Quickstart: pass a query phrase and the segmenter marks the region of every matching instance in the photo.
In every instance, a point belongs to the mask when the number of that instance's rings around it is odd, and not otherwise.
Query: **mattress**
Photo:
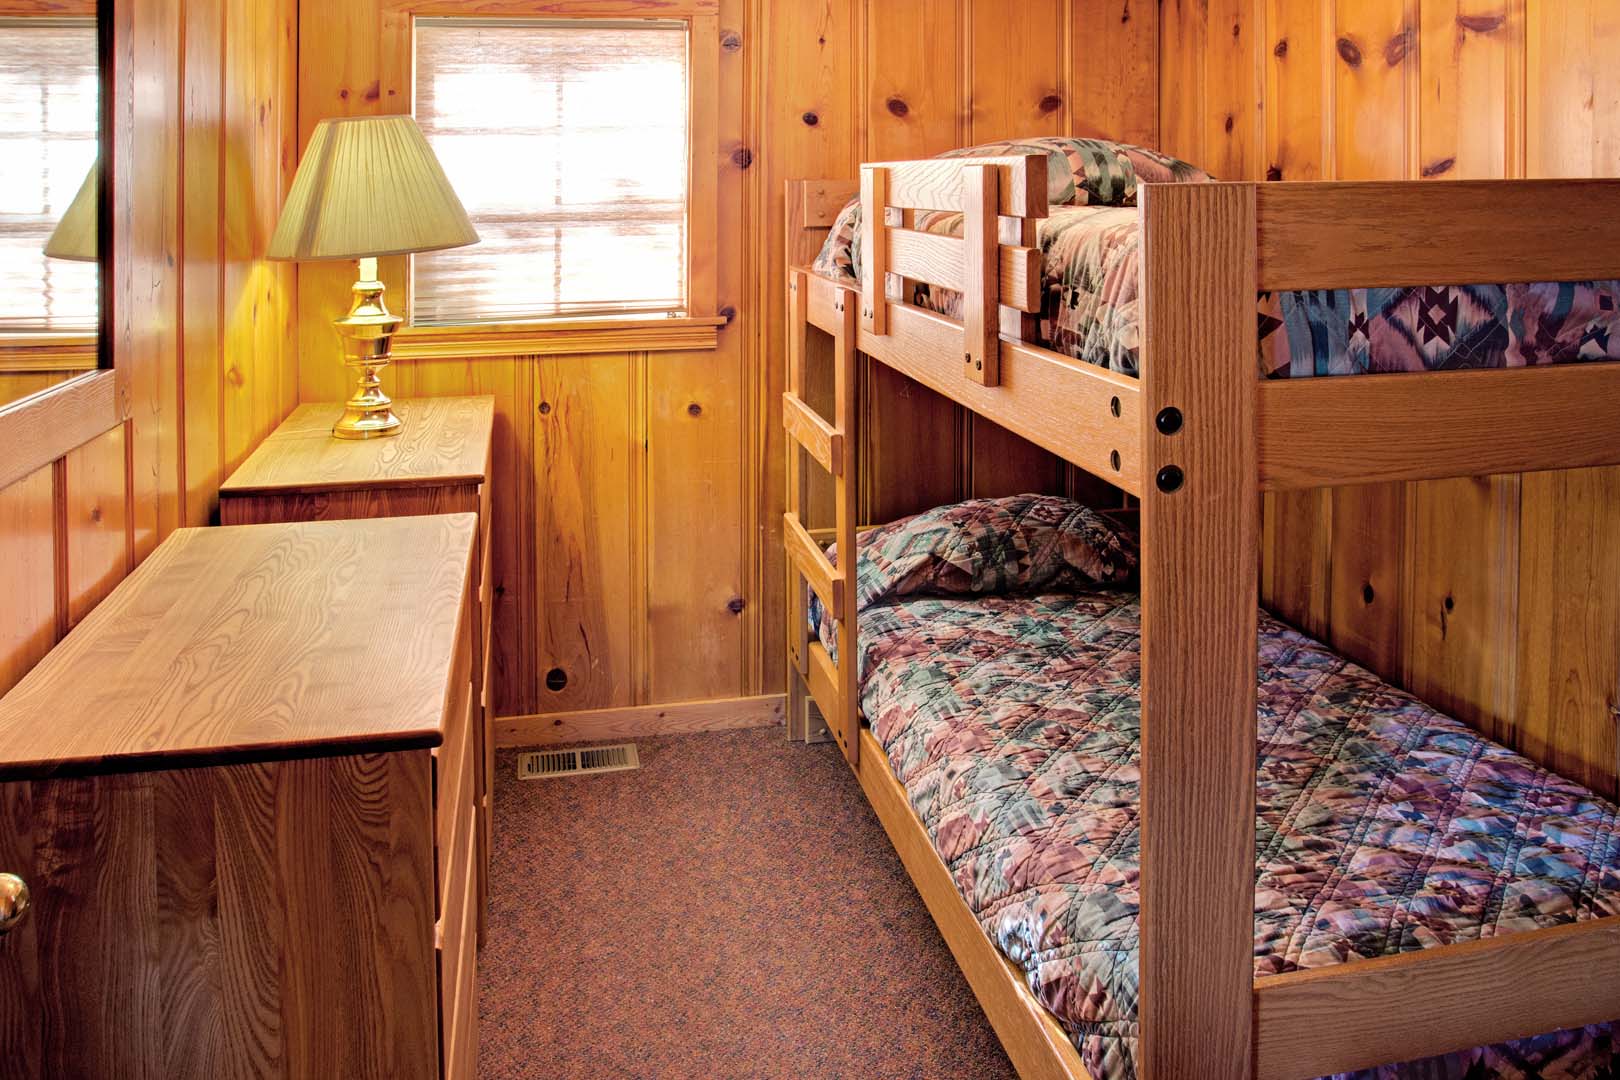
[[[959,503],[863,536],[857,574],[861,710],[959,889],[987,935],[1023,971],[1036,998],[1059,1019],[1097,1080],[1134,1078],[1137,1000],[1140,611],[1136,592],[1116,582],[1119,559],[1086,537],[1020,541],[1014,559],[997,554],[996,522],[1060,500],[1027,497]],[[1620,825],[1615,804],[1491,742],[1262,611],[1259,650],[1254,971],[1258,977],[1620,914]],[[1358,1074],[1369,1077],[1614,1077],[1614,1030],[1605,1024]],[[1085,548],[1085,576],[1025,572],[1058,548]],[[943,536],[952,548],[954,583],[917,556],[937,557]],[[835,627],[812,608],[813,628],[836,655]]]
[[[1273,378],[1504,367],[1620,359],[1620,281],[1275,292],[1257,296],[1260,373]],[[1043,271],[1042,343],[1055,351],[1126,374],[1136,375],[1140,348],[1139,213],[1135,206],[1054,205],[1038,229]],[[839,216],[813,267],[828,276],[859,280],[859,203],[851,203]],[[960,319],[961,294],[912,282],[908,302]],[[930,214],[917,223],[926,231],[960,236],[961,214]]]

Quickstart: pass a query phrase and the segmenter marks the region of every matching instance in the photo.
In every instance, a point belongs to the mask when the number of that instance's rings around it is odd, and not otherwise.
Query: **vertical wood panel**
[[[46,466],[22,480],[0,490],[0,533],[5,539],[5,558],[0,561],[0,593],[6,597],[6,616],[0,623],[0,691],[9,690],[54,644],[57,624],[55,514],[53,495],[53,467]]]
[[[1014,5],[991,0],[966,0],[968,12],[964,50],[967,75],[967,141],[972,144],[997,139],[1062,133],[1065,128],[1067,92],[1063,50],[1066,4],[1058,0],[1022,0]]]
[[[648,394],[647,633],[649,640],[645,701],[662,702],[738,696],[744,694],[742,616],[748,602],[740,576],[742,563],[736,513],[741,506],[742,465],[738,392],[740,380],[716,369],[718,365],[739,363],[739,357],[672,353],[656,357]]]
[[[125,428],[120,426],[66,455],[61,498],[66,542],[67,626],[77,624],[127,573],[125,478]]]
[[[540,493],[536,505],[536,592],[540,617],[536,646],[542,712],[634,704],[636,683],[631,657],[638,629],[632,619],[631,583],[638,576],[636,524],[642,512],[631,493],[642,490],[638,473],[645,468],[644,449],[632,441],[636,366],[630,354],[539,357],[535,377],[534,472]],[[558,672],[566,684],[553,690],[546,680]]]
[[[1071,0],[1070,131],[1077,136],[1105,138],[1155,147],[1159,140],[1159,7],[1151,0]]]

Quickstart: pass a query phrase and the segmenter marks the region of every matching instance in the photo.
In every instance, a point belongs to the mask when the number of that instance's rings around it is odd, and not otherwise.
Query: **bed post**
[[[1256,197],[1254,184],[1167,184],[1142,186],[1144,338],[1142,352],[1142,691],[1139,1066],[1145,1080],[1198,1076],[1228,1080],[1252,1075],[1254,848],[1257,647],[1256,296]]]

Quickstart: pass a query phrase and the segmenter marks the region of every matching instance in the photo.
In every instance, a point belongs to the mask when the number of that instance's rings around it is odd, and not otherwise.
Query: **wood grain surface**
[[[352,745],[430,745],[439,742],[466,591],[477,519],[471,515],[180,530],[107,598],[0,703],[0,777],[54,770],[247,756],[270,757]]]
[[[1149,185],[1143,193],[1143,323],[1141,440],[1145,457],[1141,525],[1142,685],[1139,1066],[1149,1077],[1240,1077],[1251,1070],[1251,991],[1253,961],[1258,517],[1254,446],[1256,323],[1253,316],[1255,201],[1252,185]],[[1178,411],[1177,425],[1158,424],[1162,410]]]
[[[229,1076],[281,1080],[332,1076],[426,1080],[438,1076],[430,757],[426,749],[401,752],[0,783],[0,865],[25,877],[33,893],[30,914],[0,947],[0,1042],[7,1077],[164,1077],[198,1080]]]
[[[416,398],[395,402],[395,410],[403,422],[403,430],[397,436],[356,442],[333,439],[330,428],[343,411],[340,404],[305,404],[298,407],[221,486],[221,498],[293,488],[306,491],[419,486],[444,486],[458,481],[479,484],[489,473],[495,399],[491,396]]]

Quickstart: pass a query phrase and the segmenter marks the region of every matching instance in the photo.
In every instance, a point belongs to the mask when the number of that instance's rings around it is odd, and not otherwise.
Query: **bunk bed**
[[[1257,606],[1259,495],[1271,490],[1620,464],[1620,364],[1609,362],[1275,380],[1260,378],[1257,297],[1290,291],[1620,279],[1620,181],[1143,184],[1134,206],[1140,298],[1134,375],[1048,349],[1038,339],[1043,274],[1038,226],[1049,210],[1045,158],[1016,153],[862,165],[859,182],[795,181],[787,185],[788,381],[783,406],[791,463],[783,534],[790,575],[790,662],[850,764],[1020,1074],[1028,1079],[1090,1076],[1070,1032],[1036,998],[1025,975],[985,934],[873,730],[863,724],[858,559],[828,556],[857,551],[857,358],[867,355],[1112,484],[1137,501],[1140,787],[1134,1064],[1139,1076],[1296,1078],[1349,1071],[1620,1019],[1620,918],[1610,916],[1257,977],[1255,862],[1257,786],[1257,645],[1284,633]],[[860,199],[858,281],[814,269],[823,240],[850,199]],[[808,527],[807,458],[832,475],[832,536]],[[832,407],[811,407],[808,366],[830,338]],[[919,215],[961,214],[954,236],[919,229]],[[932,308],[918,285],[951,291],[953,317]]]

